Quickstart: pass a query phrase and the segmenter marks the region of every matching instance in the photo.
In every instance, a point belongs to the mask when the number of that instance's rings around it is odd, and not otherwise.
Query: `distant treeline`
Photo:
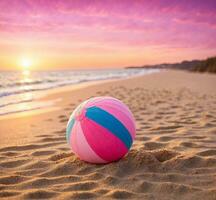
[[[198,65],[194,67],[193,71],[205,72],[209,72],[216,73],[216,57],[212,57],[210,58],[209,58],[203,61],[201,61]]]
[[[184,61],[180,63],[171,63],[173,64],[166,63],[154,65],[147,65],[141,66],[135,67],[137,66],[125,67],[128,68],[149,68],[166,69],[179,69],[192,71],[203,72],[207,72],[216,73],[216,57],[210,57],[212,58],[208,58],[205,60],[200,60]]]

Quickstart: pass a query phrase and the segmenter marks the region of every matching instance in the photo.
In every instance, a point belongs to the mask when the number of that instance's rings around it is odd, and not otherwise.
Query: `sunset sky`
[[[94,68],[117,67],[136,65],[153,64],[164,62],[172,62],[195,59],[201,59],[216,55],[216,0],[151,0],[112,0],[95,1],[79,0],[0,0],[0,70],[6,70],[21,69],[24,67],[30,67],[34,70],[53,69]]]

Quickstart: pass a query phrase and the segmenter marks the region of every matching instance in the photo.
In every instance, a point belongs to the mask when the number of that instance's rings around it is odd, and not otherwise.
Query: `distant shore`
[[[204,60],[198,60],[184,61],[177,63],[165,63],[153,65],[135,66],[131,66],[125,68],[127,69],[174,69],[190,71],[195,72],[203,72],[216,73],[216,57],[211,57]]]

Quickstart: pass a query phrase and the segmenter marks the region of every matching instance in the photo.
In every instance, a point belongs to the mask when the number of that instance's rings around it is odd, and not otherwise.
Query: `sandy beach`
[[[40,102],[55,101],[54,106],[41,110],[0,117],[0,198],[7,199],[88,199],[163,199],[216,200],[216,75],[193,73],[179,71],[165,70],[160,72],[132,78],[118,80],[104,81],[76,86],[68,86],[64,88],[52,90],[47,96],[40,99]],[[136,139],[129,153],[120,161],[105,165],[99,165],[89,164],[79,160],[71,151],[66,141],[65,132],[67,122],[72,111],[83,101],[93,96],[112,96],[121,100],[131,109],[136,120]]]

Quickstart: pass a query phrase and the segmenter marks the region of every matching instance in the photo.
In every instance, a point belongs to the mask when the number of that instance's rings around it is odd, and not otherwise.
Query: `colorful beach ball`
[[[95,97],[97,98],[92,98],[80,104],[74,111],[70,117],[67,125],[66,134],[67,140],[73,152],[82,160],[92,163],[107,163],[118,160],[124,156],[128,152],[132,145],[133,141],[135,137],[135,122],[132,114],[128,107],[123,103],[121,101],[111,97]]]

